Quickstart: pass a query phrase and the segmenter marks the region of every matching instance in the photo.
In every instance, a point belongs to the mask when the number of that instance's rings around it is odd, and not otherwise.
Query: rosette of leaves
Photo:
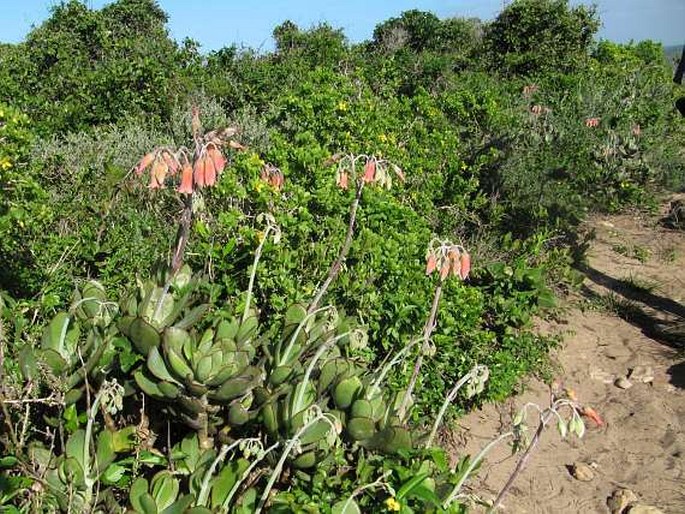
[[[118,332],[113,320],[118,313],[118,305],[108,300],[103,286],[98,281],[89,281],[82,288],[75,291],[72,305],[69,311],[56,314],[44,329],[40,347],[34,350],[27,346],[20,353],[20,364],[23,373],[27,379],[34,376],[37,362],[44,364],[58,380],[58,387],[65,396],[65,403],[70,404],[75,402],[83,395],[85,378],[87,375],[92,383],[100,383],[112,365],[115,353],[112,343]]]
[[[166,328],[160,338],[162,342],[149,348],[145,364],[134,373],[135,382],[148,395],[156,399],[168,402],[171,410],[176,413],[191,427],[197,430],[203,447],[210,447],[212,443],[211,435],[215,425],[224,422],[218,415],[223,406],[228,406],[228,423],[233,426],[243,425],[257,414],[249,411],[252,403],[252,390],[263,381],[263,371],[252,364],[256,354],[254,342],[258,327],[257,316],[253,313],[241,321],[235,318],[229,321],[223,319],[215,329],[208,329],[202,335],[174,326]]]
[[[268,354],[269,368],[267,387],[256,389],[255,396],[261,407],[261,418],[268,433],[272,438],[282,441],[290,439],[306,425],[312,406],[317,405],[323,409],[329,405],[329,386],[340,376],[359,373],[358,367],[353,360],[342,355],[342,348],[355,348],[365,344],[366,338],[362,331],[350,329],[350,320],[339,315],[333,307],[325,307],[309,313],[302,305],[294,305],[287,310],[281,336],[265,350]],[[315,423],[299,436],[299,452],[291,458],[292,464],[297,468],[304,469],[313,467],[332,450],[338,437],[331,439],[331,423],[323,419]],[[340,411],[334,414],[339,423]]]
[[[136,290],[121,300],[121,310],[123,315],[118,322],[118,326],[122,333],[129,338],[136,348],[143,356],[147,356],[151,348],[159,346],[165,329],[171,327],[182,330],[190,329],[201,319],[208,309],[208,304],[197,304],[196,290],[200,280],[198,275],[193,276],[189,266],[185,265],[170,279],[161,272],[156,280],[138,281]]]

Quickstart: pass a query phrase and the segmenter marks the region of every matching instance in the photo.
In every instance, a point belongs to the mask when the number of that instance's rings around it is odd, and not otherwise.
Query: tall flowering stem
[[[337,164],[336,177],[336,184],[343,190],[348,190],[350,178],[356,186],[355,198],[351,204],[347,232],[342,246],[337,257],[330,267],[326,278],[317,291],[308,309],[309,314],[316,310],[331,284],[339,274],[350,250],[353,238],[358,210],[360,205],[363,190],[366,184],[375,184],[389,189],[393,183],[391,171],[403,182],[404,174],[399,167],[375,156],[359,155],[346,155],[336,154],[328,160],[327,164]],[[357,176],[357,165],[363,161],[363,172],[361,176]]]
[[[214,186],[228,163],[222,149],[226,147],[238,150],[245,148],[231,139],[237,132],[236,128],[230,127],[220,130],[214,130],[203,134],[199,110],[195,105],[192,110],[192,134],[194,147],[192,151],[184,147],[173,149],[166,147],[158,148],[145,155],[133,169],[139,177],[149,168],[149,189],[163,189],[168,181],[177,183],[176,191],[180,194],[183,207],[170,266],[170,279],[171,281],[183,264],[184,256],[193,220],[193,197],[197,189]]]
[[[426,274],[430,275],[436,272],[440,275],[435,290],[430,313],[424,326],[423,335],[423,344],[416,360],[410,381],[399,409],[400,419],[405,417],[425,356],[431,352],[431,337],[436,325],[436,320],[444,282],[451,274],[465,281],[469,274],[471,266],[470,255],[462,246],[443,241],[433,240],[430,245],[426,255]]]
[[[168,179],[178,182],[177,192],[181,194],[181,201],[183,206],[170,265],[170,271],[156,307],[154,317],[159,316],[165,296],[173,280],[183,264],[185,252],[193,221],[193,198],[196,188],[213,187],[226,165],[226,160],[221,150],[224,145],[234,149],[243,149],[242,145],[229,138],[237,133],[237,129],[229,127],[219,131],[210,131],[203,135],[198,106],[193,106],[191,124],[194,148],[192,152],[183,146],[176,150],[166,147],[158,148],[145,155],[133,169],[139,177],[149,168],[149,189],[163,189]]]

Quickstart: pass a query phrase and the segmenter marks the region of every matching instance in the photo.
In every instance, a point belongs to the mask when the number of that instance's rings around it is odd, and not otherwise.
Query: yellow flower
[[[265,185],[262,181],[258,181],[255,185],[254,189],[258,192],[258,193],[262,191],[265,186]]]
[[[385,502],[387,510],[393,512],[399,512],[401,507],[400,503],[393,497],[391,497],[387,499],[386,498]]]
[[[388,138],[387,137],[385,134],[380,134],[379,136],[379,140],[382,142],[386,142]]]
[[[342,101],[340,101],[337,106],[337,109],[341,111],[347,111],[348,109],[348,105],[346,102]]]

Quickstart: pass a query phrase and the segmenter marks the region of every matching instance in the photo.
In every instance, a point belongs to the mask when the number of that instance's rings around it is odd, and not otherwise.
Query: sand
[[[582,290],[566,300],[562,322],[540,322],[540,330],[565,334],[564,345],[552,356],[560,370],[557,379],[577,393],[579,400],[595,409],[604,418],[605,426],[598,427],[588,421],[586,435],[581,439],[572,436],[562,439],[552,424],[547,428],[526,469],[520,474],[503,503],[502,513],[608,513],[607,500],[616,489],[625,488],[632,490],[640,501],[668,513],[685,513],[685,333],[685,232],[665,228],[659,222],[661,215],[651,216],[636,214],[595,218],[588,223],[586,229],[595,233],[589,252],[587,275]],[[528,401],[547,406],[549,398],[549,386],[531,378],[523,394],[499,405],[490,404],[456,422],[442,439],[453,455],[474,454],[496,435],[509,428],[515,412]],[[492,500],[508,478],[517,461],[508,444],[489,454],[477,478],[469,483],[469,492],[476,493],[485,500]],[[588,464],[595,475],[590,481],[581,481],[572,476],[570,468],[575,463]],[[638,373],[651,375],[653,380],[645,382],[630,371],[637,368]],[[620,386],[631,385],[624,390],[614,382],[622,377]]]

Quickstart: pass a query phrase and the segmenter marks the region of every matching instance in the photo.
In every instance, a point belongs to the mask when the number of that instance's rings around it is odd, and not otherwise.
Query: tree
[[[515,0],[501,12],[495,20],[486,28],[485,41],[488,49],[490,66],[496,71],[507,74],[520,75],[530,75],[540,72],[552,71],[569,72],[579,69],[585,61],[594,36],[599,27],[599,21],[594,7],[579,6],[571,8],[567,0]]]
[[[178,78],[186,69],[185,61],[192,58],[192,53],[180,48],[169,36],[166,26],[167,17],[154,0],[118,0],[100,10],[91,10],[82,1],[70,0],[54,7],[50,18],[30,32],[24,43],[14,46],[13,52],[5,51],[4,55],[11,56],[12,74],[24,78],[13,86],[23,92],[18,97],[25,99],[20,105],[33,119],[41,120],[41,130],[49,132],[74,131],[105,123],[111,123],[128,116],[146,114],[161,119],[166,119],[183,82]]]

